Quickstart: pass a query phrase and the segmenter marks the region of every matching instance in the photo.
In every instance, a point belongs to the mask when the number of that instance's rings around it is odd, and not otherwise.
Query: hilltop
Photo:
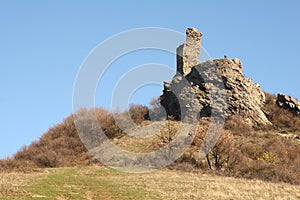
[[[197,121],[198,126],[195,135],[190,146],[176,162],[167,168],[171,169],[192,172],[197,171],[201,173],[266,180],[276,182],[284,182],[292,184],[300,184],[300,146],[299,139],[300,133],[299,102],[295,98],[281,94],[277,96],[265,92],[251,79],[245,77],[243,72],[242,61],[236,58],[223,58],[200,62],[199,57],[202,33],[191,27],[187,32],[186,42],[177,48],[177,73],[172,80],[164,83],[163,94],[154,102],[150,108],[140,105],[131,105],[128,110],[120,113],[113,112],[100,108],[81,110],[82,121],[85,125],[83,133],[79,133],[74,122],[75,115],[71,114],[61,123],[55,126],[42,135],[40,139],[25,147],[10,158],[0,161],[0,171],[6,172],[17,171],[27,172],[42,168],[72,167],[76,166],[101,165],[99,161],[93,157],[87,149],[87,146],[94,147],[102,143],[103,139],[99,137],[97,128],[93,127],[91,116],[97,116],[97,120],[101,125],[102,130],[111,142],[126,150],[139,153],[151,152],[166,146],[175,139],[181,122]],[[116,123],[116,118],[122,119],[126,115],[130,115],[133,121],[140,127],[147,127],[150,133],[153,127],[163,127],[153,135],[144,139],[131,136]],[[225,126],[213,148],[206,149],[204,157],[200,159],[201,147],[205,140],[206,133],[212,120]],[[128,168],[132,165],[132,161],[127,161]],[[104,152],[98,156],[106,156]],[[85,140],[85,146],[81,141]],[[130,126],[125,130],[130,130]],[[127,124],[126,120],[122,123]]]
[[[201,63],[199,59],[200,55],[201,41],[202,33],[194,28],[188,28],[186,32],[186,42],[177,48],[177,72],[171,82],[165,82],[163,94],[161,97],[161,104],[166,108],[167,114],[173,116],[177,119],[192,118],[195,111],[199,118],[206,117],[229,118],[234,117],[238,118],[251,126],[261,126],[271,125],[271,123],[267,118],[263,110],[263,106],[265,102],[265,95],[260,86],[244,76],[241,60],[236,58],[232,59],[227,58],[210,60]]]

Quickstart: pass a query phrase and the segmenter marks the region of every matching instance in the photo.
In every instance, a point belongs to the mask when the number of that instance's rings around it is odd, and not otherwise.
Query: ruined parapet
[[[188,28],[186,31],[186,42],[178,47],[177,50],[177,72],[185,76],[191,72],[191,68],[199,64],[200,62],[199,57],[201,45],[201,39],[202,33],[200,32],[195,28]]]

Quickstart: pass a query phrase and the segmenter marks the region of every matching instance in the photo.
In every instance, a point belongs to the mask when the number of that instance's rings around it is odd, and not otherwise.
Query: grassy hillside
[[[197,173],[193,173],[178,171],[163,170],[145,174],[129,174],[120,172],[102,167],[83,167],[44,169],[37,172],[25,173],[0,173],[0,199],[16,199],[20,200],[33,199],[54,199],[58,200],[71,199],[174,199],[241,199],[245,200],[250,199],[300,199],[300,186],[294,186],[286,184],[279,184],[264,182],[256,180],[249,180],[214,176]]]
[[[298,185],[300,184],[300,140],[298,139],[300,135],[300,118],[277,106],[275,102],[275,96],[267,94],[267,101],[264,109],[273,125],[272,127],[249,127],[242,119],[234,118],[228,119],[220,136],[215,146],[207,152],[207,158],[199,159],[199,151],[205,137],[209,123],[209,119],[204,119],[200,120],[198,129],[192,145],[187,150],[170,168],[185,171],[191,171],[200,170],[207,174],[212,174],[237,177],[251,179],[257,179],[275,182],[283,182]],[[74,116],[70,115],[61,123],[53,127],[47,132],[37,141],[32,142],[32,144],[23,148],[12,157],[4,160],[0,160],[0,172],[30,172],[38,169],[49,168],[84,166],[92,165],[98,162],[92,158],[79,138],[74,122]],[[146,132],[153,132],[151,127],[156,127],[162,124],[162,128],[151,137],[145,139],[137,138],[126,135],[117,125],[114,119],[114,115],[118,115],[119,120],[125,115],[129,113],[113,113],[103,109],[83,110],[82,114],[87,131],[80,137],[87,137],[87,142],[97,143],[99,139],[98,131],[93,126],[90,122],[91,116],[96,115],[105,134],[118,146],[129,151],[138,153],[151,152],[166,146],[176,135],[180,122],[170,120],[162,122],[158,121],[153,122],[145,120],[144,117],[147,112],[147,108],[137,105],[133,105],[128,111],[135,123],[148,128]],[[122,121],[125,125],[127,121]]]

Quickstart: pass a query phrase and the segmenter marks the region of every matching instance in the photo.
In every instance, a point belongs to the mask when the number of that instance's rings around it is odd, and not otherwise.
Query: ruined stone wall
[[[177,70],[180,74],[185,75],[189,74],[191,70],[191,68],[199,64],[200,62],[199,57],[201,45],[201,41],[202,33],[200,32],[195,28],[188,28],[186,31],[186,40],[184,44],[180,45],[177,49]]]
[[[177,48],[177,52],[183,56],[177,56],[177,69],[179,74],[175,75],[173,79],[169,82],[165,82],[163,93],[161,97],[161,104],[166,110],[168,115],[172,115],[176,119],[181,120],[194,117],[186,113],[194,113],[189,111],[197,111],[199,117],[206,117],[222,115],[227,118],[233,115],[239,117],[250,125],[254,126],[261,125],[271,125],[271,123],[267,118],[262,109],[265,101],[265,96],[259,85],[254,83],[251,79],[246,78],[243,73],[242,64],[239,59],[227,59],[229,58],[211,60],[201,63],[199,59],[201,37],[202,35],[196,28],[190,28],[186,30],[187,37],[185,43]],[[224,99],[212,95],[217,89],[220,93],[225,94]],[[188,81],[188,87],[186,83]]]

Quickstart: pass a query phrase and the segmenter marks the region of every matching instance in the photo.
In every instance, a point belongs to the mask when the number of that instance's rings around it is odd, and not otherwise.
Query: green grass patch
[[[180,171],[173,171],[165,169],[149,173],[124,173],[119,171],[97,166],[91,167],[60,168],[52,169],[46,169],[41,172],[23,173],[0,173],[0,199],[7,200],[30,200],[35,199],[42,200],[46,199],[57,200],[78,200],[85,199],[89,200],[128,199],[165,199],[169,200],[174,199],[244,199],[248,200],[253,199],[300,199],[299,191],[300,187],[282,183],[278,184],[254,180],[248,180],[235,178],[214,176],[197,173],[192,173]]]
[[[147,198],[156,199],[157,195],[150,193],[139,188],[138,189],[132,188],[126,185],[126,182],[118,182],[111,178],[115,176],[124,176],[126,175],[115,170],[103,168],[99,169],[85,168],[61,168],[59,169],[50,169],[49,172],[38,176],[30,183],[23,187],[27,193],[21,194],[7,195],[1,199],[55,199],[59,200],[70,199],[143,199]]]

